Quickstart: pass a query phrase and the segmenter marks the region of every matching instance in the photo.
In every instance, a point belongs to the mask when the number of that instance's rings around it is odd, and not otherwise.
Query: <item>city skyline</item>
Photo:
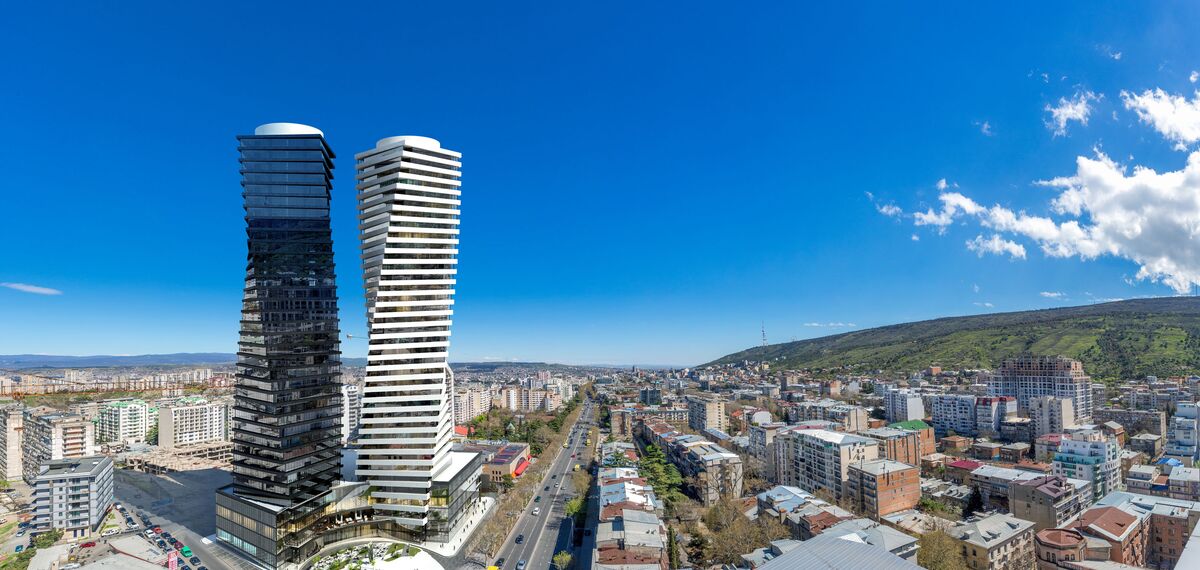
[[[485,7],[464,18],[424,6],[398,13],[406,50],[458,60],[451,70],[432,58],[415,58],[413,73],[449,87],[416,88],[402,77],[383,77],[354,94],[342,88],[390,61],[387,41],[353,36],[353,14],[321,11],[333,33],[313,64],[328,68],[330,88],[295,89],[289,56],[270,47],[313,20],[302,14],[216,6],[210,13],[152,12],[130,7],[52,15],[60,29],[7,26],[3,45],[13,54],[45,33],[58,40],[11,65],[18,89],[2,94],[11,136],[5,144],[12,188],[3,221],[17,246],[0,251],[0,313],[22,326],[0,329],[0,352],[87,354],[234,352],[241,276],[237,177],[229,170],[231,140],[248,125],[290,120],[320,127],[337,149],[369,148],[386,133],[418,133],[445,140],[474,159],[463,175],[475,191],[467,209],[471,246],[462,251],[452,361],[512,360],[607,364],[697,364],[756,344],[763,324],[772,343],[932,317],[1037,308],[1190,292],[1199,273],[1186,229],[1200,209],[1178,195],[1200,191],[1185,174],[1197,138],[1186,113],[1196,107],[1197,41],[1185,33],[1196,7],[1097,10],[1089,14],[1046,13],[1043,22],[990,11],[953,11],[933,16],[884,7],[863,11],[822,8],[745,16],[699,5],[690,27],[672,27],[670,10],[647,6],[636,23],[598,7],[509,13]],[[333,182],[331,214],[341,299],[362,299],[352,182],[347,175]],[[367,325],[358,303],[340,304],[344,355],[365,356]],[[253,72],[211,30],[251,43],[261,56]],[[411,102],[383,113],[366,102],[393,90]],[[1132,238],[1117,220],[1131,217],[1158,222]],[[48,223],[42,214],[70,203],[70,223]],[[46,21],[39,8],[22,6],[11,21]],[[48,151],[71,140],[72,168]],[[844,22],[850,33],[821,29],[829,21]],[[354,171],[349,154],[335,160],[342,172]],[[174,18],[176,27],[147,26],[157,18]],[[281,20],[273,30],[255,29],[270,16]],[[247,91],[247,73],[261,75]]]

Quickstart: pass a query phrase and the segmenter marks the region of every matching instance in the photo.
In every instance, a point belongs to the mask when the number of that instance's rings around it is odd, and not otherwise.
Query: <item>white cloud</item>
[[[966,245],[969,250],[974,251],[981,257],[987,253],[999,255],[1009,254],[1013,259],[1025,259],[1026,253],[1024,246],[1010,240],[1003,239],[998,235],[993,234],[990,238],[985,239],[981,234],[972,240],[967,241]]]
[[[1060,98],[1057,105],[1045,105],[1045,111],[1050,113],[1051,117],[1046,123],[1047,127],[1051,129],[1055,136],[1064,136],[1067,132],[1067,126],[1070,121],[1076,121],[1083,125],[1087,125],[1092,108],[1091,102],[1100,100],[1102,96],[1089,91],[1077,92],[1071,99]]]
[[[989,137],[994,135],[992,128],[989,121],[981,121],[983,122],[976,121],[974,124],[980,128],[980,132],[984,135]]]
[[[976,306],[984,307],[986,308],[990,308],[994,307],[993,303],[989,302],[974,302],[973,304]]]
[[[43,295],[60,295],[63,293],[61,290],[40,286],[21,283],[4,282],[0,282],[0,287],[5,287],[11,289],[28,293]]]
[[[923,225],[945,222],[942,229],[960,214],[975,216],[980,225],[997,233],[986,239],[981,235],[968,242],[969,248],[980,253],[1005,253],[1019,258],[1024,246],[999,236],[1024,238],[1036,243],[1046,257],[1089,260],[1104,256],[1123,258],[1138,265],[1135,279],[1163,283],[1183,295],[1200,284],[1200,150],[1190,154],[1182,170],[1161,172],[1136,165],[1130,173],[1100,152],[1095,158],[1077,157],[1075,174],[1039,183],[1056,189],[1060,192],[1048,205],[1056,217],[1033,215],[999,206],[984,208],[959,193],[942,194],[943,211],[916,215],[914,224]],[[950,204],[971,204],[967,208]]]
[[[1060,299],[1065,297],[1065,293],[1060,292],[1043,291],[1039,293],[1041,297],[1055,299]]]
[[[1194,70],[1190,73],[1189,77],[1189,81],[1192,83],[1196,83],[1199,79],[1200,81],[1200,72]]]
[[[973,289],[974,293],[979,293],[981,289],[979,285],[977,284],[973,284]]]
[[[936,186],[937,190],[945,190],[948,186],[948,181],[944,178],[942,178],[937,181]]]
[[[883,204],[881,205],[876,205],[876,209],[881,213],[887,216],[892,217],[898,216],[903,214],[903,210],[897,206],[893,204]]]
[[[915,241],[920,241],[920,237],[916,234],[912,234],[910,237],[911,241],[917,242]]]
[[[931,208],[924,212],[918,212],[914,214],[914,223],[919,226],[928,225],[939,227],[939,233],[944,233],[946,227],[950,225],[959,213],[974,215],[983,211],[983,207],[958,192],[944,192],[938,196],[942,204],[941,210],[936,211]],[[947,187],[943,178],[938,184],[939,190]]]
[[[1134,110],[1142,122],[1148,124],[1167,139],[1176,143],[1175,148],[1184,151],[1188,145],[1200,140],[1200,92],[1194,93],[1191,101],[1183,96],[1170,95],[1161,89],[1153,89],[1135,95],[1122,90],[1121,95],[1125,108]]]
[[[806,327],[818,327],[847,328],[856,327],[856,323],[836,322],[829,322],[825,323],[815,322],[807,322],[802,325]]]

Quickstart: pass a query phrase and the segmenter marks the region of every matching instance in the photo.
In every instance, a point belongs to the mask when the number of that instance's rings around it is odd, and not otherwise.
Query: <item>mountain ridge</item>
[[[939,318],[890,325],[763,347],[754,347],[721,357],[705,365],[734,363],[745,360],[769,360],[776,369],[844,368],[861,371],[880,370],[906,373],[936,364],[950,369],[995,367],[1003,358],[1025,354],[1063,355],[1083,361],[1086,371],[1097,379],[1127,379],[1150,375],[1168,376],[1200,371],[1200,297],[1165,297],[1119,301],[1080,306]]]

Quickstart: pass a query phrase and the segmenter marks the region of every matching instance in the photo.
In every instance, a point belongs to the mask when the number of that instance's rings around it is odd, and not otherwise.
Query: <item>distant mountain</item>
[[[216,364],[230,364],[236,362],[236,355],[232,353],[176,353],[172,354],[126,355],[117,356],[111,355],[79,356],[37,355],[28,354],[22,355],[0,355],[0,368],[7,369],[46,368],[119,367],[124,366],[162,366]]]
[[[708,364],[734,363],[744,360],[770,360],[774,369],[829,368],[849,366],[856,370],[916,371],[935,364],[948,368],[995,368],[1003,358],[1024,354],[1067,356],[1081,360],[1089,374],[1098,379],[1128,379],[1151,375],[1165,376],[1200,372],[1200,297],[1171,297],[1131,300],[1074,307],[945,318],[892,325],[807,340],[751,348],[721,358]]]

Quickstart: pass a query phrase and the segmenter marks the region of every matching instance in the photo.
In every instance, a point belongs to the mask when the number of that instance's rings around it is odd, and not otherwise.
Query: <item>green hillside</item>
[[[1200,372],[1200,296],[1131,300],[1075,307],[946,318],[887,326],[814,339],[752,348],[723,357],[710,364],[769,359],[774,369],[827,368],[850,366],[857,370],[916,371],[932,364],[950,368],[993,368],[1004,358],[1023,354],[1068,356],[1083,361],[1086,371],[1096,379],[1130,379],[1150,374],[1165,376]]]

